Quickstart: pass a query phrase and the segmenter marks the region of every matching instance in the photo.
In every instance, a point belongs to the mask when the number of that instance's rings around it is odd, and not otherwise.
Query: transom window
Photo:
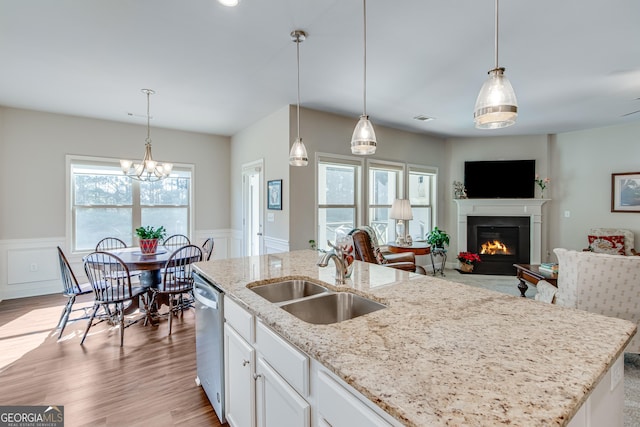
[[[70,163],[71,242],[73,251],[89,251],[94,249],[97,242],[105,237],[117,237],[129,245],[134,245],[134,230],[142,225],[155,227],[164,226],[169,236],[176,233],[190,235],[192,188],[192,168],[184,167],[175,167],[170,177],[153,183],[136,181],[124,176],[117,161],[109,160],[96,160],[78,157],[70,159]]]

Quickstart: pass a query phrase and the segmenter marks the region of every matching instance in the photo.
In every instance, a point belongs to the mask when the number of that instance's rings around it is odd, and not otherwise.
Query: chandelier
[[[135,163],[130,160],[120,160],[121,167],[124,174],[132,179],[140,181],[152,182],[161,180],[167,177],[171,174],[173,168],[173,164],[169,163],[160,164],[152,158],[151,148],[149,102],[150,95],[155,94],[155,91],[150,89],[141,89],[141,91],[147,95],[147,134],[145,146],[145,154],[143,160],[139,163]]]

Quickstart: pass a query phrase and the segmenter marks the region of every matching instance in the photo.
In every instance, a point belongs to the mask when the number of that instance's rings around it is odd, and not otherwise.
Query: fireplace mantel
[[[531,264],[540,264],[542,257],[542,205],[551,199],[454,199],[457,205],[458,212],[457,225],[458,250],[461,251],[467,250],[467,216],[509,216],[530,217],[530,230],[531,234],[530,243],[530,250]]]

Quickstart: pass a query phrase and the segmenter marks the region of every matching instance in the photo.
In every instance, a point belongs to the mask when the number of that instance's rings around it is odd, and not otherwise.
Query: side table
[[[438,272],[443,277],[445,276],[444,271],[446,263],[447,255],[447,249],[443,248],[432,248],[430,252],[431,261],[433,270],[433,274],[435,277]],[[442,261],[440,267],[436,270],[435,263],[435,257],[441,257]]]

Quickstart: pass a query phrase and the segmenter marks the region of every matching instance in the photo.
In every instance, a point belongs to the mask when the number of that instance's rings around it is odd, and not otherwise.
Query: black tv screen
[[[508,160],[504,161],[465,161],[464,183],[468,198],[534,198],[535,186],[535,160]]]

